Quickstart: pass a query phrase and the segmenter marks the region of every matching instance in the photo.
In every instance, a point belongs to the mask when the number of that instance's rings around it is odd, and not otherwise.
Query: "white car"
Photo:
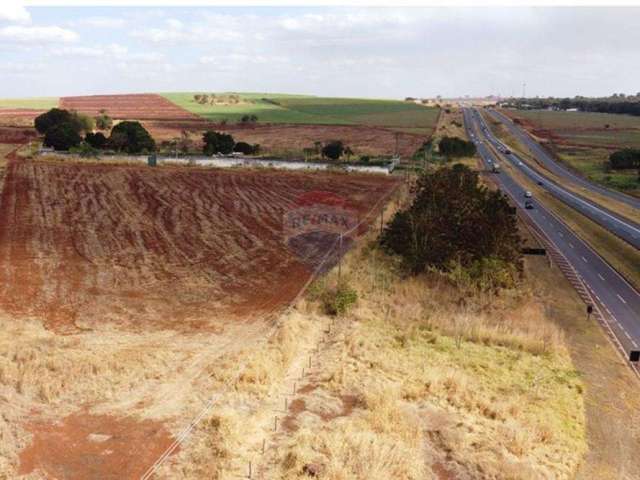
[[[523,166],[523,162],[519,161],[518,164],[519,166]]]
[[[532,198],[532,193],[529,191],[525,191],[524,195],[526,199],[527,198]]]

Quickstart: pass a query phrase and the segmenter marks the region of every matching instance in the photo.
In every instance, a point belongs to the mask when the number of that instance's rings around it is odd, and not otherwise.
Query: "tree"
[[[232,136],[228,134],[208,130],[203,135],[203,153],[206,155],[212,155],[217,153],[228,154],[232,152],[235,144],[235,142]]]
[[[322,149],[322,154],[327,157],[333,160],[337,160],[344,154],[345,148],[343,142],[338,140],[339,141],[332,141],[326,144]]]
[[[625,148],[612,153],[609,157],[609,165],[611,169],[616,170],[627,169],[640,168],[640,149]]]
[[[93,118],[85,114],[76,111],[72,111],[71,114],[72,122],[75,126],[78,133],[85,132],[83,133],[90,132],[95,128],[95,123]]]
[[[449,158],[466,157],[473,156],[476,152],[476,148],[473,142],[466,141],[456,137],[451,137],[445,136],[440,141],[438,145],[439,153]]]
[[[51,126],[46,132],[44,139],[44,145],[47,146],[52,147],[56,150],[61,150],[65,151],[70,149],[70,148],[78,146],[82,140],[74,125],[70,121]]]
[[[123,121],[115,126],[112,130],[109,140],[109,146],[115,150],[120,151],[124,151],[131,154],[147,152],[151,152],[155,150],[155,142],[147,130],[137,121]]]
[[[106,147],[108,141],[104,134],[100,132],[94,133],[90,132],[85,135],[85,142],[92,147],[98,149],[102,149]]]
[[[99,115],[95,117],[95,125],[98,130],[108,130],[113,126],[113,121],[111,117],[107,114],[105,110],[101,110]]]
[[[256,153],[254,147],[251,145],[245,142],[239,142],[234,145],[233,151],[236,152],[242,153],[246,155],[250,155]]]
[[[481,272],[483,266],[501,265],[514,273],[522,269],[520,247],[521,241],[517,233],[516,215],[501,192],[490,190],[478,183],[478,174],[464,165],[457,164],[452,167],[443,167],[432,173],[424,173],[418,180],[414,190],[414,201],[407,209],[397,212],[382,234],[380,240],[382,247],[390,253],[399,255],[405,268],[414,275],[431,267],[446,271],[458,265],[472,272]]]
[[[72,124],[73,119],[71,113],[63,109],[53,108],[48,111],[36,117],[34,122],[36,130],[41,134],[45,134],[49,128],[65,123]]]

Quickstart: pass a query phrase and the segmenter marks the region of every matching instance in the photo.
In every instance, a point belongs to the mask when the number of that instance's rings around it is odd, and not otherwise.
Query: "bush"
[[[109,147],[119,151],[123,151],[131,154],[155,151],[156,146],[155,142],[147,130],[137,121],[124,121],[113,127],[108,143]]]
[[[94,133],[88,132],[85,137],[85,142],[92,147],[96,149],[102,149],[106,147],[108,140],[105,135],[100,132]]]
[[[45,134],[44,141],[44,145],[54,148],[56,150],[60,150],[65,151],[70,149],[79,145],[82,139],[76,130],[76,126],[69,122],[65,122],[50,127]]]
[[[107,130],[111,128],[113,124],[113,120],[105,113],[107,112],[102,111],[99,115],[95,117],[95,125],[98,130]]]
[[[228,154],[232,152],[235,146],[235,142],[232,136],[228,134],[212,131],[206,131],[203,135],[203,153],[206,155],[212,155],[217,153]]]
[[[414,201],[407,209],[398,211],[380,237],[380,243],[387,252],[399,255],[405,269],[411,273],[416,274],[431,268],[448,271],[453,263],[459,263],[464,269],[478,269],[476,262],[486,262],[485,259],[495,259],[515,267],[518,272],[522,270],[521,241],[517,233],[516,215],[503,194],[498,191],[491,191],[478,183],[478,174],[460,163],[450,167],[441,168],[433,173],[426,172],[418,180],[414,190]]]
[[[99,153],[99,150],[88,143],[89,142],[84,141],[77,146],[70,149],[71,153],[77,154],[84,158],[93,157],[97,157]]]
[[[240,142],[236,143],[233,149],[234,152],[238,152],[247,155],[249,155],[257,153],[255,147],[245,142]]]
[[[441,154],[450,158],[461,157],[467,157],[475,155],[476,151],[476,148],[473,142],[463,140],[456,137],[449,137],[445,136],[440,141],[438,145],[439,151]]]
[[[640,168],[640,149],[626,148],[612,153],[609,157],[609,162],[610,168],[614,170],[627,169]]]
[[[322,152],[323,156],[327,157],[333,160],[337,160],[344,154],[345,150],[344,145],[342,141],[331,141],[322,148]]]
[[[340,316],[345,314],[357,303],[358,297],[358,293],[345,282],[340,282],[335,288],[326,290],[322,296],[322,303],[325,313],[332,316]]]

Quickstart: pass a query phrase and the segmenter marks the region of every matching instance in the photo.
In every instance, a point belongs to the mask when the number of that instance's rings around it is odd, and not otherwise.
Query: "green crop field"
[[[240,104],[227,104],[201,105],[194,100],[194,92],[189,93],[164,93],[165,98],[190,111],[213,121],[238,122],[243,115],[256,115],[260,123],[279,123],[337,125],[366,125],[387,127],[397,129],[433,128],[437,120],[438,110],[400,101],[386,100],[314,97],[310,96],[277,94],[245,93],[237,94],[240,98]],[[222,96],[229,94],[221,93],[215,95]]]
[[[592,180],[608,187],[636,195],[640,195],[640,184],[637,170],[613,171],[606,171],[605,166],[609,156],[613,151],[624,148],[640,148],[640,117],[627,115],[585,112],[572,112],[537,110],[522,111],[507,111],[511,117],[520,118],[528,128],[548,130],[551,134],[551,147],[555,152],[559,159]]]
[[[32,98],[2,99],[0,99],[0,108],[17,109],[17,108],[40,109],[47,109],[59,106],[58,105],[58,97],[34,97]]]

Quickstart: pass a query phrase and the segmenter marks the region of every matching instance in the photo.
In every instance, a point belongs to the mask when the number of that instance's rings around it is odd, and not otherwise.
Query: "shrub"
[[[326,314],[334,316],[340,316],[346,314],[356,303],[358,299],[358,293],[345,282],[339,282],[335,288],[326,289],[322,297],[323,308]]]
[[[609,164],[611,168],[615,170],[624,169],[640,168],[640,149],[626,148],[612,153],[609,157]]]
[[[452,262],[459,263],[462,267],[473,269],[475,262],[481,262],[490,257],[514,266],[521,272],[520,238],[517,234],[516,216],[504,195],[498,191],[491,191],[478,183],[478,174],[462,164],[457,164],[452,167],[444,167],[432,173],[426,172],[418,180],[414,190],[414,201],[407,209],[398,211],[380,236],[380,243],[387,252],[399,255],[405,269],[414,274],[419,273],[430,267],[445,271],[450,270]]]
[[[107,130],[111,128],[113,124],[113,120],[107,115],[105,111],[101,111],[100,115],[96,116],[95,119],[95,125],[98,130]]]
[[[137,121],[123,121],[113,128],[108,142],[109,146],[115,150],[120,151],[124,151],[132,154],[136,153],[151,152],[155,150],[155,142],[147,130]]]
[[[217,153],[228,154],[232,152],[234,148],[235,142],[232,136],[228,134],[208,130],[203,135],[203,153],[206,155],[212,155]]]
[[[337,160],[344,154],[345,150],[344,145],[342,141],[331,141],[322,148],[322,152],[323,156],[327,157],[333,160]]]
[[[473,142],[462,140],[461,138],[444,136],[440,141],[438,145],[439,151],[441,154],[450,158],[461,157],[467,157],[475,155],[476,151],[476,148]]]
[[[82,157],[86,158],[91,157],[98,157],[99,150],[91,145],[86,141],[81,142],[78,146],[70,148],[70,152],[73,153],[78,154]]]
[[[254,146],[251,145],[245,142],[239,142],[234,145],[233,151],[236,152],[242,153],[246,155],[250,155],[256,153]]]
[[[71,148],[79,145],[82,140],[74,125],[68,121],[57,125],[52,126],[46,131],[44,139],[44,145],[47,146],[52,147],[56,150],[61,150],[65,151]]]
[[[105,135],[100,132],[94,133],[90,132],[85,135],[85,142],[92,147],[96,149],[102,149],[106,147],[108,140]]]

